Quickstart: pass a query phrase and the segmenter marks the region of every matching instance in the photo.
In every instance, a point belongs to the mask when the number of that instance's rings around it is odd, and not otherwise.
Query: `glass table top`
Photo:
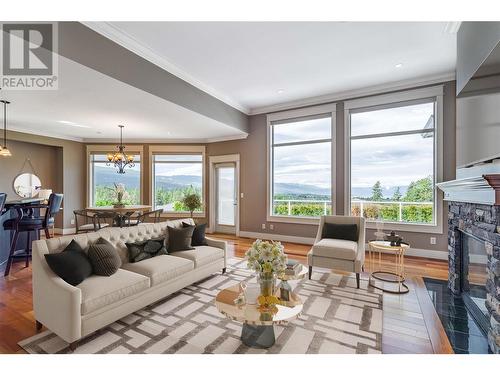
[[[235,302],[238,298],[242,291],[239,284],[233,286],[220,291],[216,297],[215,303],[218,310],[223,314],[233,320],[243,323],[254,325],[264,325],[285,324],[299,316],[303,308],[302,302],[296,293],[292,293],[291,300],[283,303],[287,306],[278,304],[277,303],[275,312],[260,312],[258,304],[248,304],[244,303],[240,305]]]

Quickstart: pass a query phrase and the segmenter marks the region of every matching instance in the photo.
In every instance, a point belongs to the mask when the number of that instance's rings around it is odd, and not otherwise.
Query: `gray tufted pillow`
[[[121,267],[122,263],[121,259],[118,253],[113,245],[109,242],[103,238],[99,238],[96,242],[90,245],[87,254],[92,265],[93,271],[94,274],[102,276],[110,276],[117,272],[117,270]]]

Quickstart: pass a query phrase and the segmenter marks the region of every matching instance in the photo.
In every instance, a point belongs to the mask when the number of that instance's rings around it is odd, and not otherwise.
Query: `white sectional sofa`
[[[192,250],[178,252],[170,255],[162,255],[135,263],[129,263],[126,242],[134,242],[152,238],[168,237],[167,227],[181,227],[183,221],[193,223],[191,219],[183,219],[154,224],[141,224],[135,227],[119,228],[106,228],[94,233],[81,234],[36,241],[33,244],[33,297],[34,313],[38,329],[43,325],[70,344],[70,348],[74,349],[78,340],[127,315],[159,300],[193,283],[201,280],[219,271],[225,272],[227,261],[226,242],[207,238],[207,246],[199,246]],[[109,277],[92,275],[76,287],[68,284],[52,272],[45,260],[44,254],[60,252],[74,239],[85,249],[102,236],[115,246],[122,260],[122,268]]]

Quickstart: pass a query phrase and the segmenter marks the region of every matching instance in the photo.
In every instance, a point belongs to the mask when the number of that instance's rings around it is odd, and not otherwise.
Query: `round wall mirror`
[[[41,183],[40,179],[37,175],[30,173],[22,173],[17,176],[14,181],[13,186],[15,193],[19,196],[23,198],[32,198],[37,196],[39,191],[41,187]]]

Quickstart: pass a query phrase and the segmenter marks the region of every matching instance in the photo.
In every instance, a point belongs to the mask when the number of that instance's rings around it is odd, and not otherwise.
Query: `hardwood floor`
[[[448,267],[446,261],[410,257],[406,257],[405,260],[408,285],[411,289],[408,294],[402,295],[384,294],[384,316],[382,342],[382,353],[454,353],[431,301],[422,279],[423,276],[440,279],[447,279]],[[16,343],[35,334],[35,323],[32,307],[31,266],[24,269],[24,262],[14,263],[10,276],[6,278],[0,276],[0,353],[20,353],[24,352]],[[229,256],[242,257],[254,239],[244,238],[220,234],[210,236],[226,240],[228,244],[228,250]],[[290,258],[306,263],[306,255],[311,246],[307,245],[284,243],[286,251]],[[390,267],[392,263],[392,256],[382,256],[382,266]],[[365,270],[369,271],[369,263]],[[362,277],[367,278],[366,272]]]

